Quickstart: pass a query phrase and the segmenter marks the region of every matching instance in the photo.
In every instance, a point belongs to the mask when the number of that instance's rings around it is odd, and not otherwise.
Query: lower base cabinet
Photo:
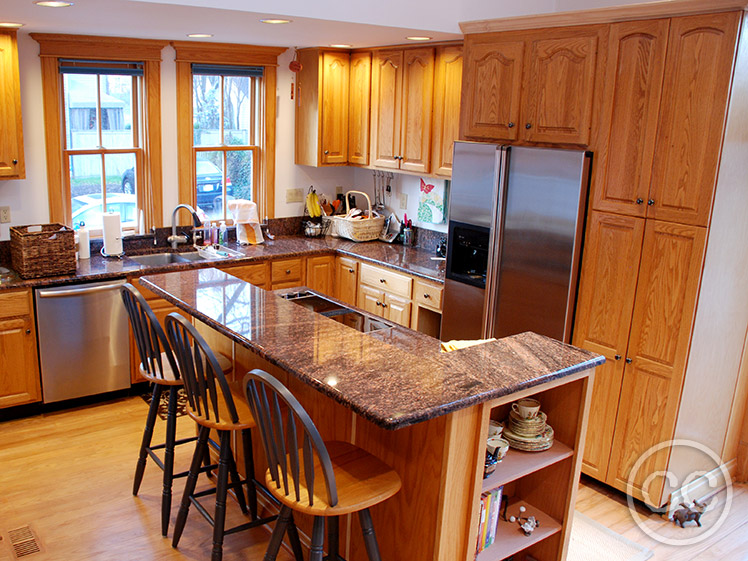
[[[3,291],[0,295],[0,408],[26,404],[40,401],[42,397],[38,362],[36,334],[31,289]]]

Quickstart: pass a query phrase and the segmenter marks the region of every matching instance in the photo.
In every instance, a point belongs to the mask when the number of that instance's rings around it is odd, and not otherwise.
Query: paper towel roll
[[[102,253],[106,256],[120,256],[123,252],[121,221],[119,212],[107,212],[102,214],[103,230],[103,248]]]
[[[89,231],[85,227],[81,227],[78,232],[78,236],[79,240],[78,245],[78,253],[79,259],[90,259],[90,244]]]

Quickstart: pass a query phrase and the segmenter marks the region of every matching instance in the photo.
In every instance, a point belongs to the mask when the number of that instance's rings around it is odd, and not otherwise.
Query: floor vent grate
[[[8,531],[8,535],[11,547],[16,558],[24,557],[42,551],[34,534],[29,526],[25,526]]]

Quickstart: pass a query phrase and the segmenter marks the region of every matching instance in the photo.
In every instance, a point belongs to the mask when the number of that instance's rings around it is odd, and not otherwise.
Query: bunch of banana
[[[309,214],[311,218],[320,217],[322,214],[322,210],[317,193],[313,189],[306,195],[306,207]]]

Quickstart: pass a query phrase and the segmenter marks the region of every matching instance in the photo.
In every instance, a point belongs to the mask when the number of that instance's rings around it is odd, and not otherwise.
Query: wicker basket
[[[70,274],[74,274],[76,269],[74,232],[70,227],[54,223],[41,225],[41,230],[29,232],[29,228],[36,229],[40,226],[16,226],[10,228],[12,268],[24,279]]]
[[[378,238],[383,228],[385,217],[358,219],[350,219],[338,216],[333,216],[335,233],[340,237],[346,238],[356,242],[364,242],[374,240]],[[350,209],[348,195],[352,193],[363,195],[367,200],[369,216],[371,217],[372,211],[370,198],[366,193],[359,191],[349,191],[345,193],[346,209],[346,214]]]

